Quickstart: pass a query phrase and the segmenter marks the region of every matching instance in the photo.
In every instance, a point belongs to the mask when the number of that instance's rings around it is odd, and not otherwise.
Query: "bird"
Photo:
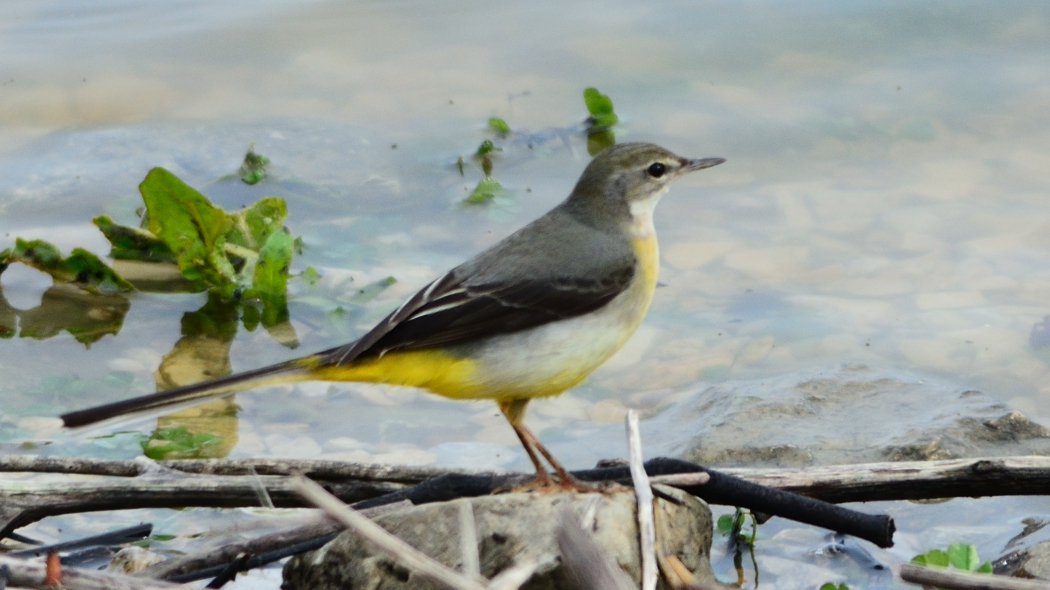
[[[695,171],[722,164],[723,158],[686,159],[652,143],[630,142],[607,147],[587,165],[567,199],[542,216],[426,285],[354,342],[298,358],[148,395],[62,414],[65,427],[79,427],[121,416],[185,405],[264,385],[312,380],[377,383],[420,388],[453,399],[493,399],[519,439],[537,474],[535,482],[540,487],[577,485],[574,479],[523,423],[527,404],[533,399],[554,396],[572,388],[619,350],[637,329],[649,308],[657,282],[659,251],[653,220],[654,208],[673,180]],[[553,475],[543,466],[540,455],[553,468]]]

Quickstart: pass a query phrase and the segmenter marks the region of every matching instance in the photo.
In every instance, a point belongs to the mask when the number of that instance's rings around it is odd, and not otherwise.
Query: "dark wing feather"
[[[382,338],[402,322],[406,320],[426,304],[431,303],[452,291],[461,283],[462,279],[456,276],[454,269],[425,287],[387,316],[358,340],[342,346],[319,353],[322,365],[334,364],[339,365],[351,362],[373,347]]]
[[[601,281],[574,281],[569,279],[550,281],[527,281],[506,285],[484,285],[468,287],[454,295],[455,302],[438,300],[432,305],[423,306],[377,341],[373,349],[377,353],[398,349],[414,349],[462,343],[470,340],[515,332],[539,326],[554,321],[582,315],[601,308],[622,291],[633,277],[633,267],[627,266]]]
[[[599,280],[556,279],[552,281],[522,281],[510,284],[465,286],[450,273],[422,290],[356,342],[322,353],[323,364],[345,364],[359,357],[379,354],[398,349],[416,349],[460,343],[480,338],[515,332],[539,326],[549,322],[581,315],[598,309],[608,303],[628,285],[634,273],[633,265],[623,265]]]

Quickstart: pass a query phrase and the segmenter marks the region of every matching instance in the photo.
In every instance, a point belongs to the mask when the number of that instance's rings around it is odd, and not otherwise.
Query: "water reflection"
[[[237,333],[240,316],[237,303],[223,300],[215,294],[209,294],[207,303],[199,310],[184,314],[181,323],[181,337],[163,358],[154,375],[158,391],[169,389],[227,375],[232,372],[229,357],[230,347]],[[147,454],[171,458],[225,457],[237,442],[236,406],[232,396],[214,400],[160,417],[151,441],[146,447]],[[170,442],[171,436],[157,436],[182,426],[190,435],[208,434],[220,440],[177,451],[161,452],[161,441]]]
[[[45,291],[39,305],[30,309],[20,310],[12,307],[4,296],[0,285],[0,338],[11,338],[16,336],[41,340],[53,337],[63,332],[69,333],[76,341],[89,346],[106,335],[116,335],[120,330],[130,305],[129,300],[122,294],[105,295],[89,293],[72,284],[56,283]]]

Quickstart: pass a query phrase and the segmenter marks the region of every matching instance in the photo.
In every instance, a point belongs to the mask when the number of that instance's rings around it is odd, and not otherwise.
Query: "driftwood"
[[[184,589],[188,587],[170,583],[84,569],[63,567],[61,573],[61,586],[45,581],[47,574],[47,567],[43,559],[21,559],[0,555],[0,571],[6,571],[5,584],[21,588],[44,588],[53,589],[61,587],[67,590],[165,590]]]
[[[959,497],[1030,495],[1050,495],[1050,456],[1021,456],[1016,457],[980,458],[909,462],[892,462],[793,469],[723,469],[722,472],[756,483],[801,494],[835,503],[895,500],[920,500]]]
[[[719,471],[751,482],[797,493],[835,503],[1016,495],[1042,495],[1050,492],[1050,457],[1038,456],[981,458],[910,462],[894,462],[803,468],[726,468]],[[218,459],[151,462],[147,460],[111,460],[25,456],[0,456],[0,472],[33,472],[132,477],[171,470],[188,474],[215,475],[285,475],[300,473],[314,480],[329,483],[349,481],[383,484],[391,491],[441,475],[454,474],[500,477],[508,472],[358,464],[333,461],[265,459]],[[30,482],[25,482],[27,494],[32,494]]]
[[[46,516],[73,512],[130,508],[202,506],[227,507],[260,505],[259,489],[264,488],[276,507],[303,506],[279,475],[300,472],[319,481],[344,501],[354,502],[407,491],[409,486],[442,474],[468,482],[465,496],[486,493],[514,476],[506,473],[391,466],[363,465],[339,462],[256,459],[151,462],[147,460],[109,460],[0,455],[0,471],[108,475],[120,477],[66,482],[0,481],[0,535]],[[1007,457],[1003,458],[872,464],[798,469],[726,469],[721,472],[753,482],[834,502],[938,498],[960,496],[1047,494],[1050,490],[1050,457]],[[583,479],[610,477],[624,479],[628,472],[611,469],[576,472]],[[701,493],[708,501],[737,505],[737,498],[721,499]],[[711,485],[691,486],[678,485],[699,490]],[[708,475],[696,472],[692,477]]]
[[[303,473],[319,481],[330,491],[359,509],[407,500],[422,503],[483,494],[528,476],[503,472],[353,464],[341,462],[258,459],[179,461],[109,460],[0,455],[0,472],[35,472],[114,476],[45,483],[29,480],[0,480],[0,533],[49,515],[83,511],[151,507],[210,506],[214,507],[259,506],[264,494],[278,507],[303,506],[284,474]],[[753,485],[760,484],[835,502],[935,498],[959,496],[1046,494],[1050,489],[1050,457],[1008,457],[1002,458],[899,463],[885,463],[799,469],[741,469],[709,470],[683,461],[660,459],[646,463],[646,470],[654,480],[679,487],[717,504],[741,505],[852,534],[884,546],[892,543],[892,521],[885,517],[866,515],[791,495],[785,496],[793,509],[780,511],[780,491]],[[216,551],[158,565],[141,575],[182,581],[214,576],[239,556],[249,568],[322,545],[337,533],[331,523],[313,523]],[[610,479],[630,483],[630,474],[627,466],[573,472],[581,480]],[[779,509],[766,511],[765,502],[771,502]],[[802,505],[802,516],[791,512]]]
[[[1050,590],[1050,581],[1023,579],[997,575],[972,573],[910,564],[902,564],[899,570],[899,575],[901,579],[907,582],[951,590]]]
[[[8,518],[8,527],[50,514],[97,509],[197,505],[220,506],[272,504],[276,506],[299,505],[293,497],[286,478],[274,475],[256,475],[293,471],[299,464],[293,461],[235,461],[172,462],[159,466],[145,460],[114,462],[88,460],[83,469],[97,473],[144,474],[136,477],[102,478],[64,483],[0,482],[0,496],[7,484],[12,492],[0,506],[0,514]],[[677,473],[667,482],[715,503],[738,505],[807,522],[863,538],[885,547],[892,544],[893,523],[887,516],[865,514],[754,484],[683,461],[658,458],[645,464],[645,470],[658,478]],[[407,500],[419,504],[487,494],[500,487],[523,481],[530,476],[519,474],[454,472],[428,479],[412,487],[404,483],[434,475],[435,470],[383,468],[313,461],[301,463],[309,471],[336,479],[340,474],[366,478],[390,478],[396,481],[352,479],[326,482],[326,486],[353,498],[373,496],[354,505],[358,510]],[[189,556],[180,563],[162,564],[145,574],[183,582],[213,576],[228,577],[236,569],[249,569],[323,545],[337,533],[323,524],[313,528],[285,531],[206,555]],[[67,473],[79,469],[75,461],[23,458],[0,462],[6,469],[56,469]],[[578,479],[630,482],[631,477],[627,466],[575,472]],[[192,474],[187,471],[222,473],[252,473],[245,476]],[[513,588],[512,574],[499,583]],[[521,575],[538,564],[521,564]]]
[[[123,478],[68,482],[44,482],[8,480],[0,481],[0,537],[15,529],[47,516],[78,512],[140,508],[175,507],[239,507],[260,505],[259,491],[261,485],[276,507],[303,507],[303,501],[290,488],[285,476],[204,476],[183,474],[176,476]],[[367,481],[349,481],[330,485],[328,489],[345,501],[354,502],[401,489],[405,485]]]
[[[154,461],[144,458],[129,460],[116,460],[68,457],[52,457],[29,455],[0,455],[0,472],[31,472],[132,477],[173,471],[191,474],[224,475],[286,475],[301,474],[315,480],[330,480],[334,481],[353,480],[414,484],[451,471],[443,468],[354,463],[322,460],[260,459],[211,459]],[[486,471],[451,470],[460,473],[502,473]]]

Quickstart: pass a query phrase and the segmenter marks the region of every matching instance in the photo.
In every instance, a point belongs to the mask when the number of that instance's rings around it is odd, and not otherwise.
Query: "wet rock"
[[[577,514],[585,515],[592,503],[597,503],[592,526],[587,528],[598,545],[637,583],[640,571],[635,499],[632,491],[612,494],[532,493],[497,495],[468,499],[474,511],[481,575],[489,579],[515,564],[535,560],[544,564],[522,588],[526,590],[568,590],[566,575],[560,563],[555,534],[559,509],[568,502]],[[321,549],[292,559],[284,569],[283,590],[312,590],[339,589],[429,590],[443,587],[410,572],[354,534],[345,533]],[[657,535],[664,552],[674,554],[701,579],[713,580],[709,560],[712,525],[710,511],[703,502],[678,490],[661,487],[663,491],[679,500],[680,505],[657,498]],[[452,568],[460,567],[462,560],[460,548],[459,506],[458,502],[425,505],[379,516],[374,521],[413,546]]]
[[[1045,580],[1050,580],[1050,541],[1043,541],[1023,550],[1016,551],[998,559],[994,564],[994,574],[1007,575],[1024,578],[1031,578]]]
[[[849,366],[837,369],[746,381],[730,381],[707,387],[649,422],[644,432],[646,441],[664,453],[711,466],[796,466],[869,462],[944,459],[981,456],[1050,455],[1050,430],[984,394],[945,381],[863,366]]]

